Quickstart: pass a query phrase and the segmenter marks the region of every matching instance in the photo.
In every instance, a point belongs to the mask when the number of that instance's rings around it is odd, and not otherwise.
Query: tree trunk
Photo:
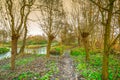
[[[77,39],[78,41],[78,45],[80,48],[80,34]]]
[[[84,48],[85,48],[86,56],[86,62],[90,61],[89,60],[89,39],[88,41],[89,32],[82,32],[81,34],[83,42]]]
[[[109,46],[110,34],[111,33],[107,31],[109,30],[111,28],[107,27],[106,26],[107,32],[105,29],[104,43],[104,51],[103,58],[102,71],[102,80],[108,80],[108,65],[109,63],[108,64],[109,60],[108,62],[109,58],[109,48],[108,50]]]
[[[109,59],[108,61],[109,57],[109,52],[105,52],[107,53],[104,53],[103,58],[102,71],[102,80],[108,80],[108,65]]]
[[[103,58],[102,71],[102,80],[108,80],[108,74],[109,76],[108,69],[109,59],[110,45],[110,39],[111,27],[111,23],[113,8],[113,3],[115,2],[111,2],[111,3],[109,8],[108,17],[106,21],[105,31],[104,38],[104,51]]]
[[[15,68],[15,60],[17,52],[17,46],[18,36],[14,35],[12,37],[12,46],[11,59],[11,69],[14,70]]]
[[[86,56],[86,61],[87,63],[90,59],[89,56],[90,58],[89,53],[89,45],[87,37],[84,37],[83,40],[83,44],[85,48]]]
[[[119,13],[118,19],[119,29],[119,34],[120,32],[120,15]],[[119,38],[119,45],[118,46],[120,52],[120,36]],[[120,9],[120,0],[119,2],[119,11]]]
[[[108,71],[109,57],[109,50],[110,52],[109,48],[110,36],[110,26],[106,26],[108,27],[105,27],[105,31],[104,40],[104,51],[103,58],[102,71],[102,80],[108,80]]]
[[[47,53],[46,57],[49,58],[50,56],[50,52],[51,44],[52,40],[49,39],[48,41],[47,48]]]
[[[27,31],[27,27],[25,27],[25,34],[24,35],[22,47],[20,49],[19,53],[25,54],[24,53],[24,51],[26,43]]]

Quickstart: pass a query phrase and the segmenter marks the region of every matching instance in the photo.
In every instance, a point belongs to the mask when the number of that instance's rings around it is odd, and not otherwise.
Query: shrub
[[[90,49],[89,54],[94,55],[98,54],[99,53],[103,53],[103,50],[101,49],[94,49],[96,50],[91,50]]]
[[[60,55],[60,51],[58,51],[54,49],[53,48],[50,52],[50,54],[55,55]]]
[[[73,56],[84,55],[85,55],[85,49],[83,48],[76,48],[72,49],[70,54]]]
[[[62,55],[62,54],[64,47],[62,46],[56,46],[52,47],[52,49],[50,50],[50,54],[55,55]]]
[[[88,79],[86,80],[103,80],[101,78],[102,74],[101,70],[102,72],[102,57],[103,59],[102,55],[98,54],[94,54],[96,55],[92,55],[91,54],[89,63],[85,63],[84,59],[84,55],[76,56],[72,56],[72,58],[73,58],[75,63],[76,71],[82,75],[84,77]],[[120,63],[119,59],[118,59],[114,56],[113,55],[109,55],[109,62],[110,60],[109,65],[109,70],[108,68],[109,74],[109,80],[119,80],[120,74],[120,70],[119,63]]]
[[[10,51],[10,49],[6,48],[0,48],[0,54],[2,54],[6,53]]]

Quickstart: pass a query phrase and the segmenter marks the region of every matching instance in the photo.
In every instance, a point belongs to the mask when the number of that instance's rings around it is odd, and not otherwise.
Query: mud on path
[[[78,77],[75,71],[75,69],[73,61],[70,56],[70,51],[68,50],[69,51],[65,51],[63,56],[59,59],[58,58],[58,62],[57,65],[59,69],[59,73],[53,76],[55,77],[51,78],[51,80],[56,80],[53,78],[57,78],[59,80],[86,80],[81,77]]]

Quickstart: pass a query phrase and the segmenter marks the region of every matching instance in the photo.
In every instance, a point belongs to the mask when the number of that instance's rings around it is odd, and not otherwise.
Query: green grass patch
[[[47,69],[49,69],[49,71],[46,71],[45,75],[44,75],[39,79],[42,80],[50,80],[50,78],[53,74],[57,74],[59,71],[59,70],[56,65],[56,62],[54,61],[49,61],[46,66]]]
[[[62,45],[63,46],[53,46],[50,51],[50,54],[55,55],[62,55],[63,54],[63,50],[66,48]]]
[[[50,70],[45,72],[44,71],[44,75],[40,75],[39,73],[33,72],[29,72],[31,71],[21,73],[21,74],[13,79],[14,80],[50,80],[50,78],[53,74],[57,74],[59,72],[57,67],[55,61],[48,61],[45,67]]]
[[[40,45],[29,45],[25,47],[29,49],[39,48],[42,46]]]
[[[73,56],[85,55],[85,49],[83,48],[77,48],[79,47],[72,49],[70,54]]]
[[[13,80],[38,80],[39,79],[40,80],[40,75],[37,73],[32,72],[28,71],[29,72],[24,72],[19,75],[19,76],[14,78]]]
[[[15,65],[18,66],[25,65],[33,61],[38,57],[46,56],[43,54],[28,54],[31,55],[25,58],[16,59],[16,61]],[[10,69],[11,65],[10,67],[10,63],[0,66],[1,69],[6,70]]]
[[[10,51],[10,49],[6,48],[0,48],[0,54],[2,54],[6,53]]]
[[[85,60],[85,55],[80,55],[80,52],[79,54],[74,51],[74,54],[72,54],[72,57],[75,63],[76,71],[80,74],[81,74],[88,80],[103,80],[101,79],[102,75],[102,55],[100,54],[94,53],[96,54],[90,55],[90,59],[89,63],[86,63]],[[119,80],[120,78],[120,67],[119,65],[120,61],[114,56],[116,55],[110,55],[109,58],[109,80]]]
[[[64,46],[63,45],[61,46],[53,46],[52,49],[54,49],[59,52],[62,52],[60,51],[64,50]]]

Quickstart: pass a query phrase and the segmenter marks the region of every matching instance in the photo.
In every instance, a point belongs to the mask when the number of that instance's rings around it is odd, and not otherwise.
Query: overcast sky
[[[40,27],[37,22],[29,21],[28,35],[40,35],[41,34],[42,36],[43,32],[41,29],[40,31]],[[70,6],[71,1],[70,3],[71,0],[63,0],[64,2],[63,1],[64,8],[66,11],[70,11],[70,8],[71,4]],[[37,15],[41,14],[38,12],[32,12],[29,16],[29,18],[33,20],[37,20]]]

